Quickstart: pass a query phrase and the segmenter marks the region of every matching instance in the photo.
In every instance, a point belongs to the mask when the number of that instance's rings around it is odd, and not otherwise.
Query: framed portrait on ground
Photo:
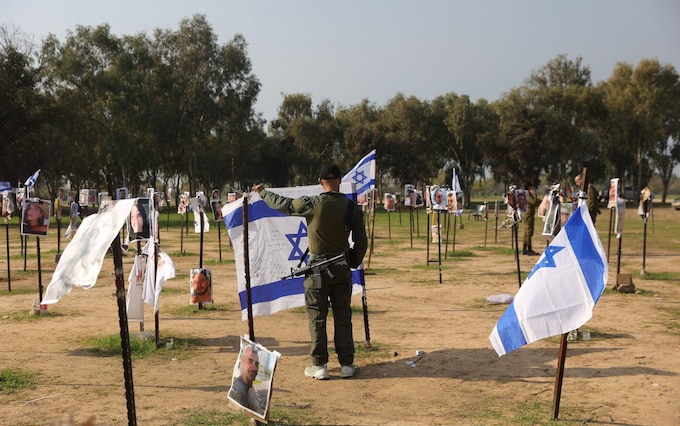
[[[212,277],[211,270],[202,268],[194,268],[190,270],[190,304],[201,303],[213,303]]]
[[[25,201],[22,213],[21,230],[21,235],[26,235],[47,236],[51,212],[51,201],[35,199],[32,198]]]
[[[131,208],[130,216],[128,218],[128,233],[130,242],[146,240],[150,238],[150,199],[145,197],[141,198],[138,198]]]
[[[233,370],[231,385],[227,395],[230,404],[256,420],[267,422],[272,394],[272,384],[277,363],[280,357],[278,352],[268,350],[263,346],[243,336],[240,341],[240,348],[239,355]]]

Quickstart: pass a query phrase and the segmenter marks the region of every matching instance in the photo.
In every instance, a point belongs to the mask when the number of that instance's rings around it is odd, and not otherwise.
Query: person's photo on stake
[[[240,349],[237,361],[233,369],[231,384],[227,396],[229,401],[238,405],[238,408],[246,409],[248,414],[257,419],[267,419],[271,397],[273,378],[280,353],[269,351],[263,346],[244,337],[240,338]]]
[[[450,213],[455,213],[457,209],[457,202],[456,193],[453,191],[447,191],[447,211]]]
[[[253,385],[258,375],[260,362],[259,357],[259,349],[254,345],[248,344],[241,349],[237,367],[238,371],[238,375],[234,377],[228,395],[235,402],[242,406],[259,414],[263,414],[263,408],[265,405],[258,397],[258,395]]]
[[[187,202],[185,194],[181,194],[179,195],[178,208],[178,214],[184,215],[186,212],[186,202]]]
[[[130,236],[130,241],[142,240],[150,238],[150,222],[149,215],[150,207],[148,198],[139,198],[136,203],[132,206],[129,218],[129,227],[128,231]]]
[[[212,200],[211,203],[211,208],[213,213],[214,221],[219,222],[223,220],[222,209],[222,204],[221,200],[217,199],[218,200]]]
[[[515,190],[515,195],[517,203],[517,209],[522,212],[526,212],[527,210],[528,199],[528,195],[526,190]]]
[[[435,210],[446,210],[447,206],[445,200],[445,189],[438,187],[431,188],[432,194],[432,208]]]
[[[42,201],[26,201],[24,206],[21,227],[21,235],[31,235],[46,236],[49,224],[50,210],[49,202],[46,202]]]
[[[384,208],[389,212],[394,211],[395,209],[395,195],[390,193],[386,193],[384,196]]]
[[[228,192],[227,202],[230,203],[236,201],[236,193],[234,192],[230,192],[229,194]]]
[[[190,270],[190,304],[200,303],[213,303],[212,294],[211,270],[200,268],[196,268]]]

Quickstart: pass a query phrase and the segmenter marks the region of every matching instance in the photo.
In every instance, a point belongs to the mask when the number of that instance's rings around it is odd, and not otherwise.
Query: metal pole
[[[6,235],[6,241],[7,261],[8,283],[8,291],[11,292],[11,274],[10,255],[9,234],[9,226],[7,222],[5,223]]]
[[[130,343],[126,308],[123,269],[122,252],[120,240],[120,235],[117,233],[111,245],[113,254],[115,277],[116,290],[118,309],[122,355],[123,359],[124,375],[128,416],[128,424],[131,426],[136,426],[136,415],[133,380]],[[114,184],[112,175],[108,173],[107,177],[109,193],[114,194]]]
[[[252,307],[252,297],[250,277],[249,254],[249,236],[248,197],[244,195],[243,198],[243,239],[244,261],[247,307],[248,326],[249,330],[249,337],[251,341],[256,341],[254,330],[254,325]]]

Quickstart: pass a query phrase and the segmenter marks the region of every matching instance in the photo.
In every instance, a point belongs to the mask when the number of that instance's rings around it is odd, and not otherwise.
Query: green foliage
[[[10,369],[8,368],[0,370],[0,393],[7,395],[15,393],[22,389],[35,387],[35,379],[40,373],[36,371],[31,372],[18,369]]]
[[[90,345],[87,350],[97,355],[106,357],[117,356],[122,356],[122,352],[121,339],[119,334],[86,339],[85,344]],[[160,348],[156,348],[155,339],[146,337],[138,338],[130,337],[130,349],[132,359],[139,359],[164,353],[168,350],[164,346],[165,340],[161,340],[162,344]],[[173,351],[178,352],[185,351],[188,347],[188,340],[174,337],[174,347]]]

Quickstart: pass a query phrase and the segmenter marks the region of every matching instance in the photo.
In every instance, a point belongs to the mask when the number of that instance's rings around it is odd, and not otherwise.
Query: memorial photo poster
[[[227,395],[229,401],[250,416],[266,422],[269,415],[273,379],[277,363],[280,357],[280,353],[268,350],[263,346],[250,340],[245,336],[240,339],[240,348],[239,355],[233,370],[231,385]]]

